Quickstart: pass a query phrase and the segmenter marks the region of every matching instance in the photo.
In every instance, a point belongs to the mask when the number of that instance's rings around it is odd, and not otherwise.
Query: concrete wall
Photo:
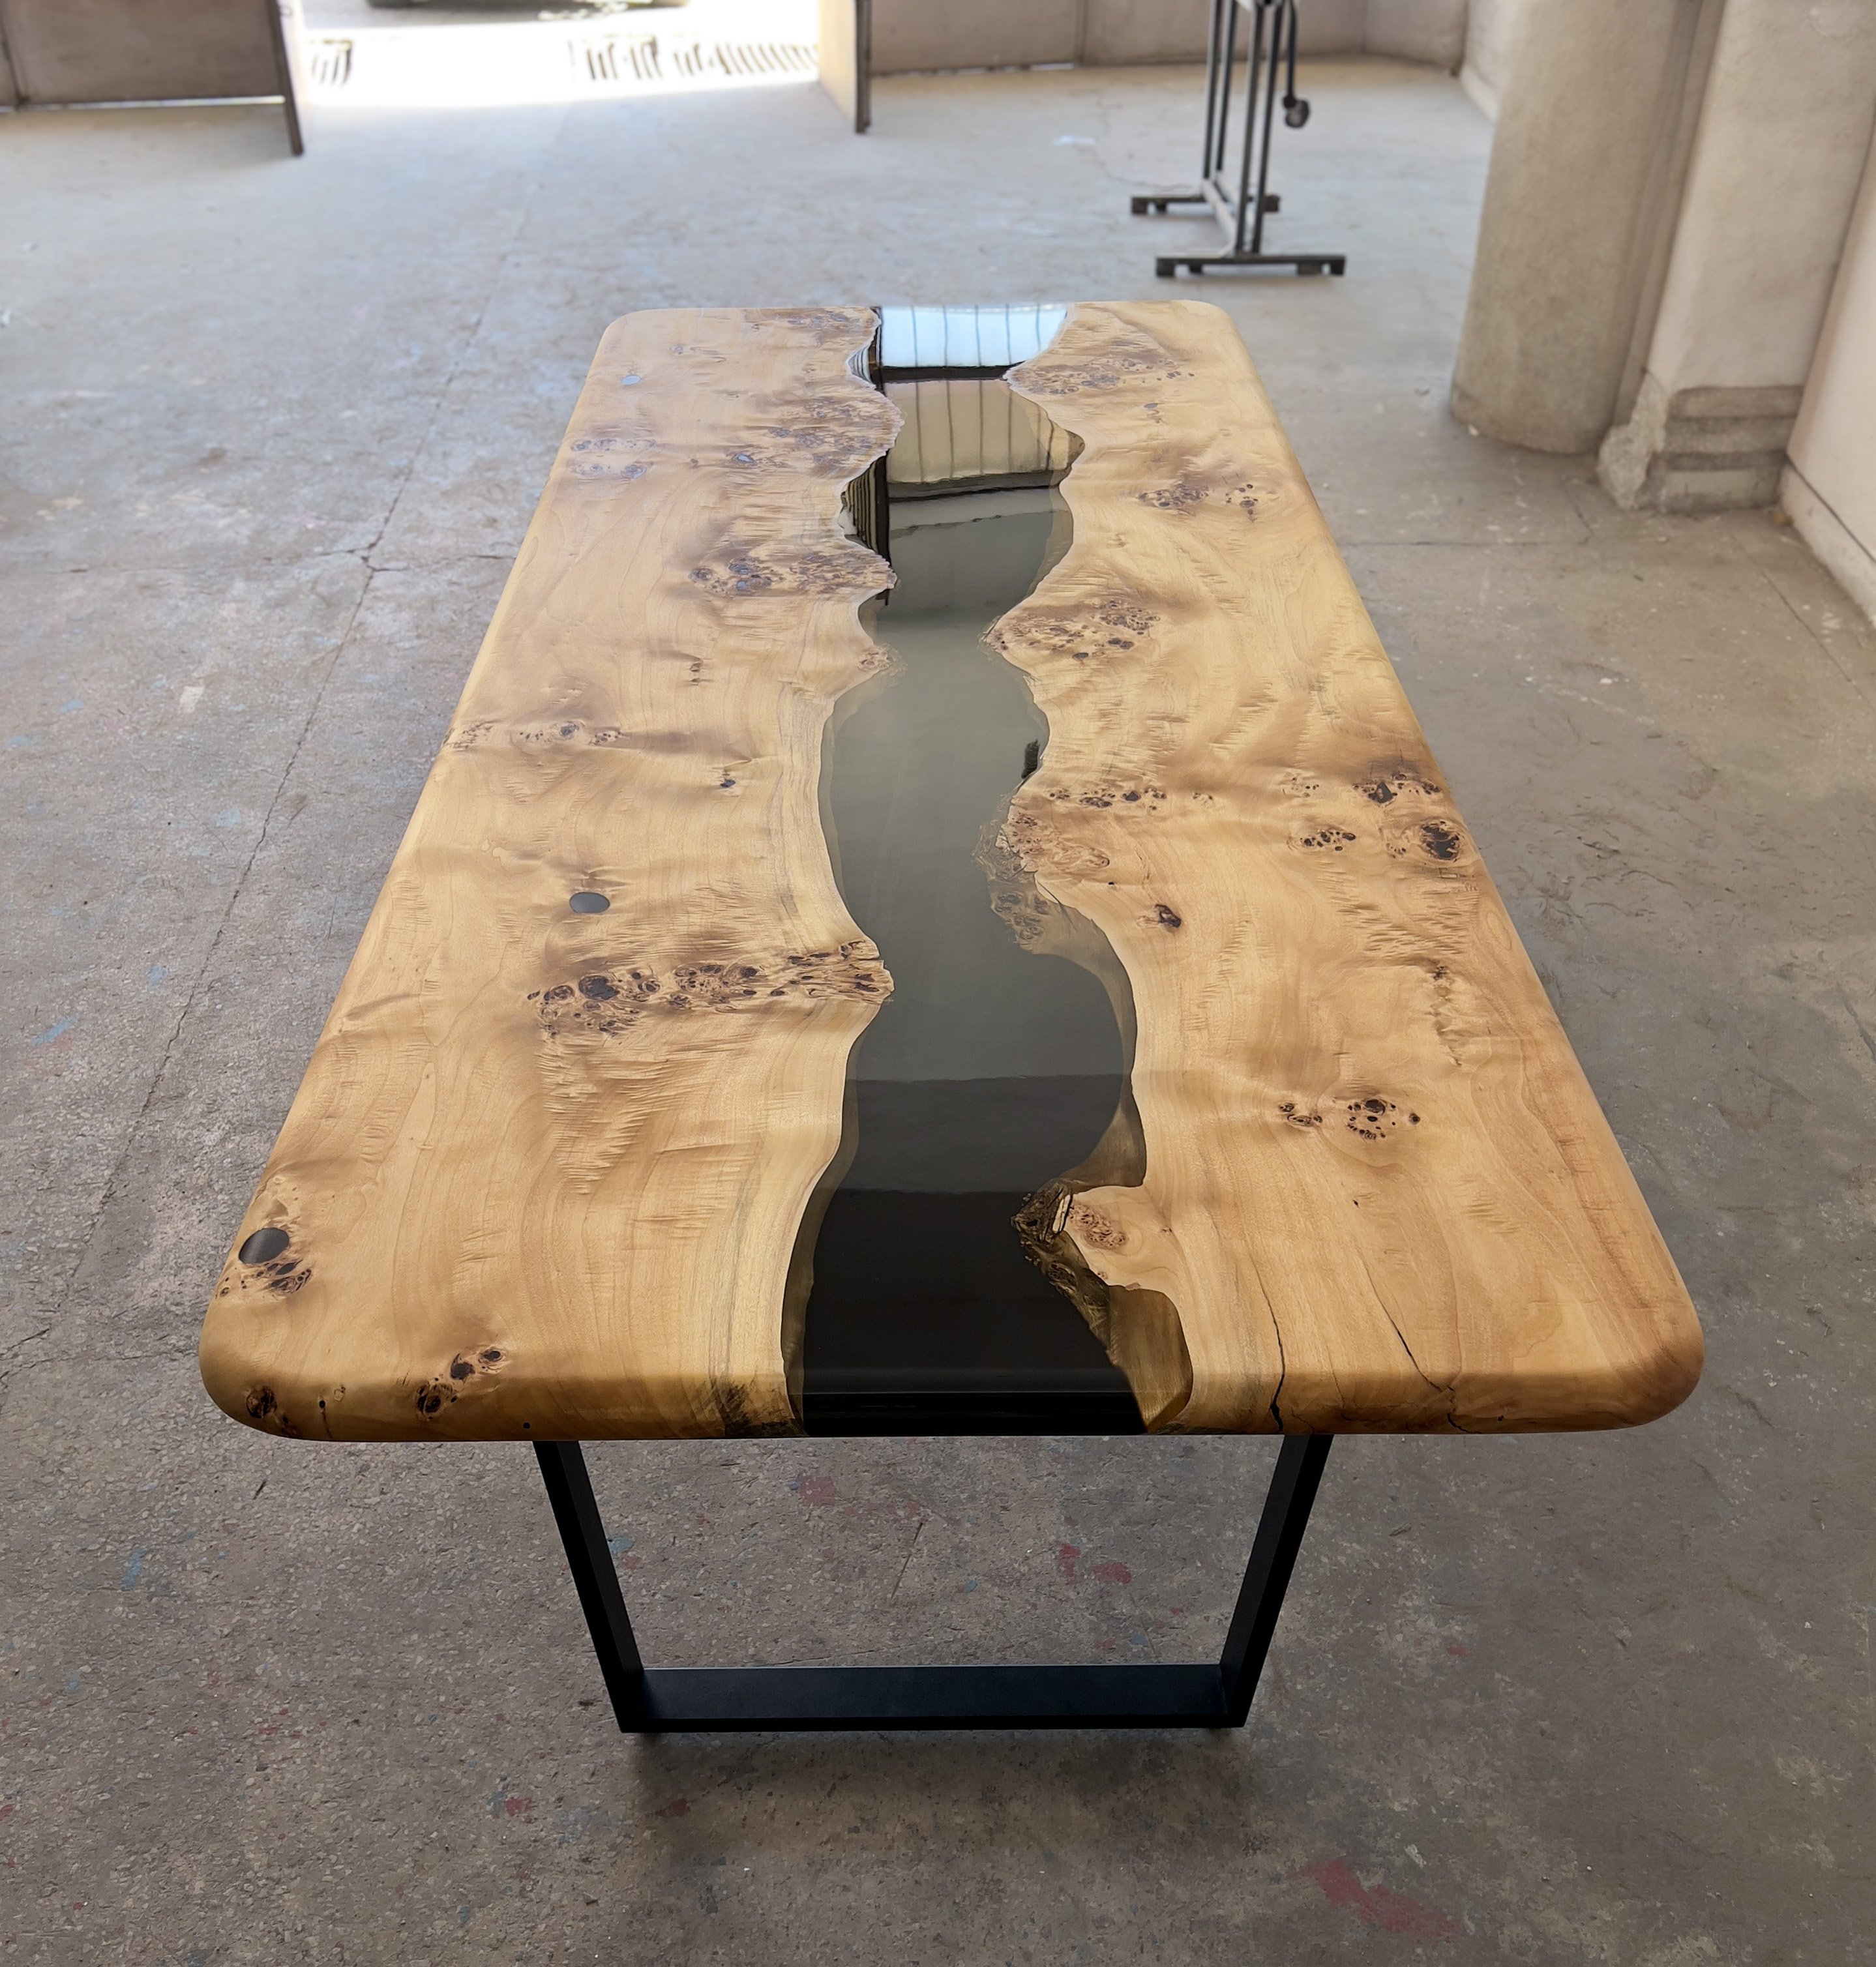
[[[1631,412],[1602,446],[1603,482],[1622,504],[1688,511],[1771,503],[1819,339],[1876,121],[1876,7],[1868,0],[1727,0],[1714,47],[1672,241]]]
[[[868,128],[868,92],[859,34],[862,15],[852,0],[817,0],[817,71],[820,83],[843,117],[859,133]]]
[[[872,60],[875,73],[963,67],[1021,66],[1075,60],[1080,29],[1081,0],[873,0]]]
[[[1365,16],[1362,53],[1432,64],[1455,73],[1460,66],[1465,48],[1467,17],[1467,0],[1368,0]]]
[[[1467,0],[1299,0],[1299,42],[1300,52],[1310,55],[1370,54],[1427,63],[1456,71],[1463,53]]]
[[[260,95],[279,93],[280,83],[267,13],[275,0],[0,0],[0,20],[19,99],[32,104]]]
[[[1876,121],[1876,0],[1477,0],[1470,26],[1467,70],[1503,62],[1496,135],[1452,397],[1457,415],[1502,440],[1553,452],[1598,451],[1601,480],[1619,503],[1687,512],[1769,502],[1775,496]]]
[[[1496,120],[1512,64],[1513,43],[1528,0],[1470,0],[1464,25],[1464,45],[1460,79],[1467,92],[1489,116]]]
[[[1209,0],[1093,0],[1084,5],[1078,52],[1068,57],[1101,66],[1201,60],[1204,57],[1210,11]]]
[[[1790,444],[1790,462],[1781,489],[1783,503],[1810,546],[1865,611],[1876,619],[1876,148],[1872,148],[1800,414]]]
[[[1210,0],[873,0],[873,73],[1075,63],[1105,65],[1204,60],[1211,12]],[[1307,55],[1372,53],[1457,68],[1465,44],[1467,0],[1299,0],[1299,48]]]

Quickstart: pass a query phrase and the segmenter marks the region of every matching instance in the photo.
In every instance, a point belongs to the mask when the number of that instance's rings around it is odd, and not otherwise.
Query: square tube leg
[[[1246,1722],[1301,1545],[1333,1438],[1332,1435],[1285,1436],[1221,1659],[1219,1668],[1229,1726],[1242,1726]]]
[[[1299,1552],[1332,1436],[1285,1436],[1220,1661],[1216,1666],[1189,1665],[645,1668],[637,1650],[579,1443],[538,1442],[535,1451],[617,1722],[623,1732],[760,1732],[799,1730],[1236,1726],[1244,1725]]]
[[[616,1717],[623,1732],[638,1730],[645,1724],[644,1671],[579,1442],[535,1442],[536,1455]]]

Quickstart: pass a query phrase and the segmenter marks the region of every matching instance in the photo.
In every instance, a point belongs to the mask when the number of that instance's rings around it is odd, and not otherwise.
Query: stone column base
[[[1645,375],[1630,422],[1610,429],[1599,450],[1597,474],[1606,490],[1622,507],[1689,513],[1769,505],[1777,499],[1785,451],[1803,396],[1802,386],[1699,387],[1671,392],[1651,374]]]

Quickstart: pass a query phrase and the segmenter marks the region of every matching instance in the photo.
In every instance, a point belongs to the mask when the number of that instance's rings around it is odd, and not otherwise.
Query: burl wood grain
[[[608,330],[487,640],[236,1243],[273,1226],[289,1240],[267,1261],[228,1260],[209,1308],[200,1355],[209,1390],[235,1417],[284,1434],[341,1438],[668,1436],[791,1430],[789,1267],[797,1226],[839,1144],[846,1055],[891,983],[835,887],[817,805],[821,737],[835,699],[886,660],[857,622],[858,604],[891,577],[837,522],[841,489],[890,444],[898,415],[847,364],[874,329],[869,312],[838,310],[639,313]],[[606,896],[603,913],[574,912],[577,893]]]
[[[282,1433],[338,1438],[649,1437],[791,1431],[804,1247],[839,1151],[846,1058],[891,983],[836,890],[817,800],[823,738],[840,697],[885,664],[856,613],[891,574],[838,524],[839,493],[891,441],[896,414],[848,366],[873,326],[860,309],[639,314],[609,331],[483,651],[209,1310],[201,1358],[210,1392],[235,1417]],[[986,854],[996,906],[1024,942],[1082,961],[1105,978],[1135,1053],[1130,1096],[1094,1155],[1024,1208],[1020,1232],[1126,1371],[1152,1426],[1189,1429],[1503,1429],[1618,1426],[1664,1412],[1698,1377],[1700,1332],[1674,1269],[1467,835],[1234,331],[1214,308],[1160,303],[1082,308],[1015,385],[1085,445],[1066,482],[1075,544],[995,639],[1030,680],[1051,738]]]
[[[1065,949],[1092,923],[1125,968],[1136,1021],[1134,1103],[1091,1163],[1031,1201],[1021,1225],[1033,1253],[1089,1316],[1156,1427],[1190,1430],[1502,1430],[1596,1427],[1647,1421],[1683,1399],[1699,1376],[1702,1339],[1680,1280],[1447,790],[1235,331],[1214,307],[1160,302],[1077,308],[1054,344],[1011,380],[1085,445],[1065,484],[1075,543],[1032,598],[1001,620],[991,640],[1028,676],[1051,732],[1040,768],[1014,797],[999,849],[1035,883],[1027,937]]]

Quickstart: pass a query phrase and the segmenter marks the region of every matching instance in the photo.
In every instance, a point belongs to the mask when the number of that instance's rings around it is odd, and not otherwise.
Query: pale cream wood
[[[1085,446],[1065,481],[1074,543],[1030,599],[1001,621],[991,640],[1027,674],[1051,732],[1039,770],[1017,792],[1000,844],[1049,898],[1103,934],[1127,974],[1137,1031],[1132,1084],[1144,1180],[1120,1183],[1078,1170],[1024,1212],[1031,1248],[1087,1311],[1156,1426],[1195,1430],[1502,1430],[1595,1427],[1645,1421],[1676,1404],[1699,1376],[1699,1326],[1673,1262],[1478,854],[1229,317],[1208,305],[1156,302],[1077,307],[1053,344],[1011,380]]]
[[[817,798],[823,738],[841,697],[885,664],[856,612],[891,577],[838,523],[839,493],[891,441],[895,414],[851,369],[872,318],[838,309],[641,314],[610,330],[464,698],[238,1238],[283,1230],[283,1252],[225,1267],[202,1335],[204,1378],[231,1414],[275,1432],[354,1438],[565,1438],[786,1432],[810,1227],[839,1162],[846,1057],[891,983],[835,888]],[[1085,446],[1066,483],[1074,544],[993,639],[1030,679],[1050,739],[985,853],[995,904],[1024,942],[1073,956],[1103,976],[1135,1051],[1131,1097],[1094,1154],[1024,1210],[1020,1233],[1127,1372],[1151,1426],[1190,1429],[1495,1429],[1617,1426],[1661,1413],[1698,1377],[1700,1330],[1665,1248],[1470,841],[1233,328],[1217,309],[1182,302],[1082,307],[1015,386]],[[608,897],[604,914],[571,912],[582,891]]]
[[[846,1055],[890,986],[875,948],[850,919],[834,884],[817,804],[821,736],[834,700],[887,660],[858,622],[858,603],[891,577],[839,523],[842,489],[890,444],[898,415],[848,364],[872,334],[869,311],[843,309],[642,312],[608,330],[461,701],[236,1242],[269,1226],[287,1231],[286,1252],[258,1265],[231,1255],[209,1310],[200,1357],[209,1391],[234,1416],[281,1432],[348,1438],[661,1436],[792,1430],[783,1313],[797,1223],[839,1144]],[[571,894],[607,896],[604,913],[573,912]]]

